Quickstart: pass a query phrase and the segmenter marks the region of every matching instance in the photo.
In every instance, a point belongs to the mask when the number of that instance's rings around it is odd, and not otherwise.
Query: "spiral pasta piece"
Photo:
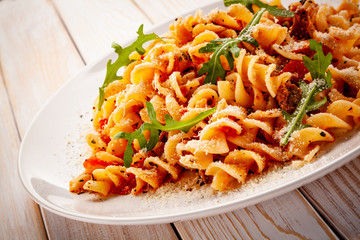
[[[236,150],[229,153],[223,162],[214,162],[210,164],[206,170],[205,174],[214,176],[212,187],[217,190],[224,190],[229,184],[232,178],[236,180],[240,183],[244,183],[249,170],[251,170],[254,172],[261,173],[265,166],[265,158],[258,154],[252,151],[244,150]]]
[[[319,113],[311,116],[306,120],[306,123],[312,126],[322,128],[320,129],[335,128],[340,128],[349,129],[353,128],[347,123],[340,118],[330,113]]]
[[[335,115],[346,122],[350,124],[355,123],[353,124],[358,124],[360,119],[360,106],[352,102],[344,100],[339,100],[330,104],[328,108],[327,107],[327,112],[328,112]]]
[[[294,133],[291,140],[289,144],[289,154],[292,155],[290,154],[300,157],[304,157],[308,151],[308,148],[311,143],[316,142],[326,142],[324,141],[330,142],[334,141],[334,137],[331,134],[324,130],[318,128],[314,128],[310,127],[312,128],[306,128],[298,131]]]

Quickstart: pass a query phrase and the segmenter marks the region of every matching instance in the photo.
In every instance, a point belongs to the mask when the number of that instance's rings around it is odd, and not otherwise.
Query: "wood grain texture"
[[[46,0],[19,1],[21,0],[11,1],[8,0],[0,2],[0,60],[2,65],[4,78],[7,86],[13,110],[22,136],[36,113],[49,97],[72,75],[84,66],[80,57],[76,54],[76,50],[70,38],[63,27],[52,6]]]
[[[1,128],[0,133],[0,187],[1,192],[0,197],[0,218],[1,222],[0,227],[0,239],[46,239],[46,234],[44,226],[42,222],[41,215],[38,207],[30,198],[20,183],[19,176],[17,172],[17,154],[20,143],[20,139],[14,121],[14,117],[12,113],[11,108],[3,79],[1,75],[1,67],[0,70],[0,124]]]
[[[105,0],[101,1],[97,0],[79,0],[75,1],[71,0],[53,0],[58,11],[81,54],[87,63],[94,61],[111,49],[111,45],[113,41],[120,43],[136,35],[137,30],[141,24],[150,25],[149,19],[142,13],[131,0],[124,0],[120,1],[114,0]]]
[[[342,237],[350,239],[360,239],[360,157],[356,158],[356,159],[335,171],[318,180],[306,185],[301,188],[301,192],[305,195],[321,214],[326,218],[328,222]]]
[[[307,201],[303,199],[297,191],[292,192],[256,205],[217,216],[202,219],[175,223],[180,236],[184,239],[336,239],[336,235],[331,230],[314,211]]]
[[[79,222],[77,221],[59,217],[51,212],[43,212],[49,230],[48,234],[50,239],[116,239],[120,240],[139,239],[145,240],[162,239],[178,239],[170,224],[140,226],[117,226],[96,224]]]

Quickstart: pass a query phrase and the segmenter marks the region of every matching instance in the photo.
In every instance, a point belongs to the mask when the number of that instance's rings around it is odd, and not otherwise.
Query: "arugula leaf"
[[[135,42],[133,42],[130,46],[123,48],[117,43],[113,43],[112,46],[115,50],[118,55],[117,59],[113,64],[111,58],[107,63],[107,70],[105,78],[103,84],[99,89],[99,95],[98,110],[100,111],[102,105],[104,101],[104,92],[106,87],[111,83],[116,80],[122,79],[122,76],[118,76],[117,73],[120,68],[127,65],[131,63],[131,61],[128,56],[136,50],[139,54],[145,54],[145,49],[143,48],[143,44],[149,41],[156,39],[160,39],[160,37],[154,33],[148,34],[143,34],[143,25],[141,25],[137,31],[138,37]]]
[[[128,140],[127,146],[124,153],[124,166],[129,168],[132,162],[132,157],[134,153],[132,146],[132,142],[136,139],[138,140],[140,148],[146,152],[152,150],[155,146],[159,140],[160,131],[149,124],[148,123],[144,123],[144,124],[140,126],[140,128],[133,132],[132,133],[120,132],[114,135],[113,139],[124,139]],[[147,142],[143,133],[144,130],[150,130],[151,132],[149,142]]]
[[[327,102],[327,97],[318,102],[315,100],[315,96],[322,91],[328,89],[332,87],[331,78],[331,71],[326,71],[331,62],[333,54],[329,53],[325,56],[322,49],[322,44],[310,38],[309,43],[310,49],[317,52],[313,55],[313,60],[305,56],[303,58],[304,63],[305,67],[309,70],[313,80],[310,84],[307,84],[303,81],[300,82],[300,88],[302,91],[302,96],[300,102],[292,115],[284,111],[282,113],[288,124],[287,131],[281,140],[279,145],[286,145],[288,142],[290,137],[294,131],[300,130],[310,126],[302,124],[302,120],[306,113],[316,110]]]
[[[203,83],[206,84],[206,83],[217,84],[217,78],[225,79],[226,73],[224,68],[221,63],[220,58],[221,55],[225,56],[229,64],[230,69],[233,69],[234,65],[234,56],[238,58],[240,51],[238,44],[243,41],[258,47],[259,44],[251,35],[253,27],[258,24],[262,15],[266,9],[262,8],[254,15],[252,19],[246,27],[239,33],[238,37],[234,38],[224,38],[211,40],[205,47],[199,49],[199,53],[208,53],[213,52],[211,59],[200,68],[197,75],[207,74]]]
[[[262,2],[259,0],[224,0],[224,5],[227,7],[233,4],[235,4],[239,3],[243,5],[248,8],[251,12],[253,12],[252,5],[256,5],[261,8],[266,8],[270,14],[274,16],[287,17],[292,17],[294,16],[294,12],[288,10],[282,9],[278,9],[277,6],[272,6]]]
[[[156,118],[156,113],[153,106],[150,102],[146,102],[146,106],[151,123],[143,123],[140,128],[133,132],[132,133],[120,132],[114,135],[113,139],[120,139],[120,138],[128,140],[127,146],[124,155],[124,166],[129,168],[132,162],[132,157],[134,153],[132,147],[132,143],[136,138],[138,141],[141,149],[146,152],[151,151],[159,141],[159,136],[162,130],[163,131],[180,130],[184,132],[188,132],[192,127],[201,121],[215,112],[217,108],[212,108],[205,111],[199,114],[195,118],[185,121],[177,121],[173,119],[167,113],[165,116],[165,125],[162,125]],[[148,130],[150,131],[150,137],[149,141],[146,140],[143,131]]]
[[[216,108],[212,108],[203,112],[202,112],[192,119],[185,121],[177,121],[171,118],[171,116],[167,114],[165,116],[165,126],[160,123],[159,123],[156,117],[156,113],[154,109],[152,104],[150,102],[146,102],[146,106],[148,111],[149,117],[151,121],[151,125],[162,131],[165,131],[180,130],[184,132],[188,132],[192,127],[201,121],[215,112]]]
[[[310,49],[317,52],[313,55],[313,60],[306,56],[303,57],[304,64],[305,66],[310,72],[312,79],[324,79],[326,82],[330,87],[332,86],[331,79],[331,75],[330,71],[326,71],[328,67],[331,63],[333,57],[331,53],[330,53],[325,56],[323,52],[322,45],[321,43],[317,43],[316,40],[310,39],[309,42]]]

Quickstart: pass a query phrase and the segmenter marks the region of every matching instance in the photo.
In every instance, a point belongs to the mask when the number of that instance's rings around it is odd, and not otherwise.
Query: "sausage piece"
[[[295,39],[309,39],[313,37],[313,34],[315,30],[314,22],[315,24],[315,19],[318,9],[318,5],[314,3],[310,0],[303,2],[303,4],[299,4],[293,5],[291,11],[295,11],[295,15],[293,19],[293,23],[291,27],[289,32],[291,36]]]
[[[284,84],[279,87],[276,99],[280,108],[290,114],[294,112],[301,98],[302,94],[302,93],[301,89],[294,84],[290,82],[285,82],[285,84]]]

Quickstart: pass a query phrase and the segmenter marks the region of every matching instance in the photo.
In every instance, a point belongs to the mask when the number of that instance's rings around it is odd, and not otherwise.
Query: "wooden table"
[[[35,114],[49,97],[66,81],[89,63],[108,52],[113,41],[120,41],[134,35],[139,25],[145,23],[145,28],[186,11],[206,4],[207,0],[59,0],[1,0],[0,5],[0,142],[0,214],[1,218],[0,231],[0,239],[121,239],[266,239],[313,239],[360,238],[360,158],[355,159],[341,168],[313,182],[293,191],[265,202],[229,213],[197,220],[158,225],[140,226],[117,226],[90,224],[61,217],[44,209],[31,200],[21,184],[17,172],[17,156],[21,140]]]

